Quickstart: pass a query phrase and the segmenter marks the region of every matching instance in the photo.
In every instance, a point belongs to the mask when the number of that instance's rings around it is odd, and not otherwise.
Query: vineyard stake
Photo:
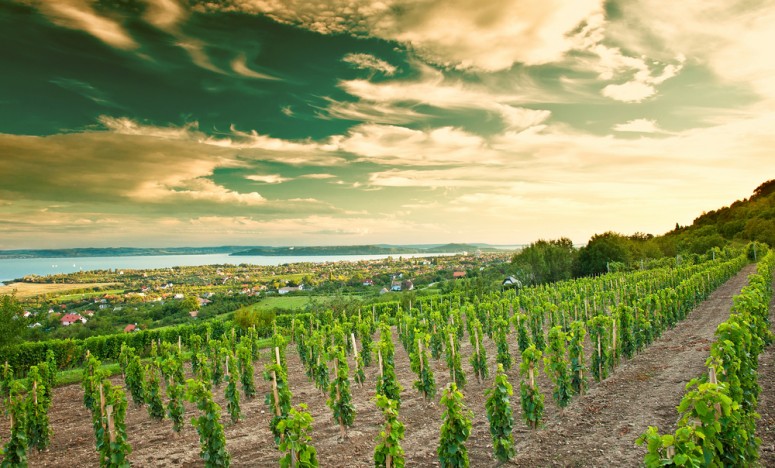
[[[116,438],[115,425],[113,417],[113,405],[107,405],[105,409],[107,414],[107,419],[109,435],[109,439],[111,443],[116,443]]]

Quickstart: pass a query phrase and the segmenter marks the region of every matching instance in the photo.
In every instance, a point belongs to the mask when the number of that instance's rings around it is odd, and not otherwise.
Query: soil
[[[516,466],[634,466],[641,464],[646,448],[634,446],[634,439],[652,424],[664,431],[674,431],[677,417],[676,407],[684,392],[685,383],[702,373],[716,326],[728,317],[733,297],[743,286],[754,267],[748,266],[723,285],[673,329],[667,331],[649,348],[631,360],[622,363],[611,377],[598,384],[592,383],[586,395],[576,397],[562,412],[552,400],[550,383],[543,372],[539,372],[537,382],[545,396],[544,428],[532,431],[523,423],[518,394],[519,378],[517,365],[507,372],[515,390],[512,404],[516,424],[514,434],[518,453],[513,462]],[[289,379],[294,404],[306,403],[314,420],[310,434],[322,467],[371,467],[373,451],[383,418],[374,403],[376,366],[367,368],[367,382],[362,388],[353,383],[352,392],[357,415],[346,440],[340,440],[340,429],[333,421],[323,395],[307,379],[293,347],[288,348]],[[410,370],[408,356],[398,341],[394,330],[396,372],[403,389],[399,419],[406,427],[403,445],[407,466],[438,466],[436,451],[442,415],[438,402],[442,388],[449,382],[449,374],[443,360],[433,362],[438,391],[437,397],[427,401],[411,386],[417,376]],[[50,416],[54,432],[50,449],[41,453],[30,451],[29,460],[31,467],[99,466],[89,415],[82,403],[83,392],[78,384],[55,389]],[[280,456],[269,431],[270,414],[262,396],[271,391],[270,383],[262,378],[263,367],[270,354],[265,351],[255,367],[259,398],[241,402],[245,419],[232,425],[225,410],[224,386],[214,389],[216,400],[224,409],[222,415],[232,466],[277,467]],[[126,417],[129,441],[133,449],[130,459],[135,466],[200,466],[198,434],[188,422],[180,435],[173,433],[170,421],[157,422],[150,419],[144,407],[136,407],[131,402]],[[467,336],[461,343],[468,383],[464,391],[466,405],[473,413],[473,429],[467,445],[472,466],[496,466],[484,407],[484,393],[492,381],[477,383],[468,359],[472,351]],[[764,465],[775,466],[773,445],[775,416],[775,355],[772,346],[762,359],[762,419],[759,432],[765,439],[762,452]],[[491,371],[495,366],[495,344],[488,338],[484,340]],[[0,425],[0,438],[7,441],[8,425],[5,420]],[[196,414],[195,407],[187,405],[187,421]],[[517,358],[516,341],[512,333],[511,354]],[[122,384],[121,376],[113,377],[114,384]],[[355,362],[350,358],[351,371]]]

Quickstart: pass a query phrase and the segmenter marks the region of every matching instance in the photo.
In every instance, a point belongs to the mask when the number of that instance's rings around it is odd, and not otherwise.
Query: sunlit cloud
[[[257,175],[249,175],[244,178],[252,181],[261,182],[267,184],[279,184],[293,179],[285,177],[278,174],[261,174]]]
[[[380,72],[387,76],[391,76],[395,74],[398,68],[389,63],[370,54],[360,53],[357,54],[353,53],[344,56],[342,60],[356,67],[356,68],[370,70]]]
[[[616,131],[621,132],[652,133],[658,133],[662,131],[657,125],[656,120],[652,119],[646,119],[643,118],[639,119],[634,119],[623,123],[617,124],[612,128]]]
[[[129,50],[136,49],[139,45],[125,30],[120,23],[112,19],[99,15],[86,0],[61,0],[59,1],[43,1],[39,3],[35,3],[38,8],[55,23],[61,26],[81,30],[93,36],[108,45],[120,49]]]
[[[245,54],[239,54],[236,58],[231,61],[231,67],[234,72],[241,76],[250,78],[266,80],[278,80],[279,78],[263,73],[258,72],[251,69],[247,66],[247,59]]]

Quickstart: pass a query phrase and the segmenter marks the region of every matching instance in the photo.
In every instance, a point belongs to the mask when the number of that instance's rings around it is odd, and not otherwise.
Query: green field
[[[124,289],[114,289],[110,290],[94,291],[91,292],[79,293],[62,295],[57,297],[56,300],[60,302],[69,301],[85,298],[108,295],[120,295],[124,293]]]
[[[264,310],[278,308],[291,310],[302,309],[309,303],[311,298],[308,296],[276,296],[272,297],[268,297],[263,299],[259,302],[250,306],[253,309],[260,310]]]

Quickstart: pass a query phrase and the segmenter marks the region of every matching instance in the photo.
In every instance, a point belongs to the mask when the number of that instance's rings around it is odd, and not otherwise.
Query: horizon
[[[166,1],[7,0],[0,3],[0,221],[0,250],[205,247],[390,245],[466,243],[460,237],[491,245],[526,245],[537,240],[566,237],[579,246],[601,232],[662,234],[689,224],[701,214],[749,197],[770,175],[775,122],[775,56],[763,45],[775,42],[775,4],[688,0],[679,4],[665,0],[552,2],[501,0],[474,7],[462,0],[421,2],[360,0],[353,2]]]

